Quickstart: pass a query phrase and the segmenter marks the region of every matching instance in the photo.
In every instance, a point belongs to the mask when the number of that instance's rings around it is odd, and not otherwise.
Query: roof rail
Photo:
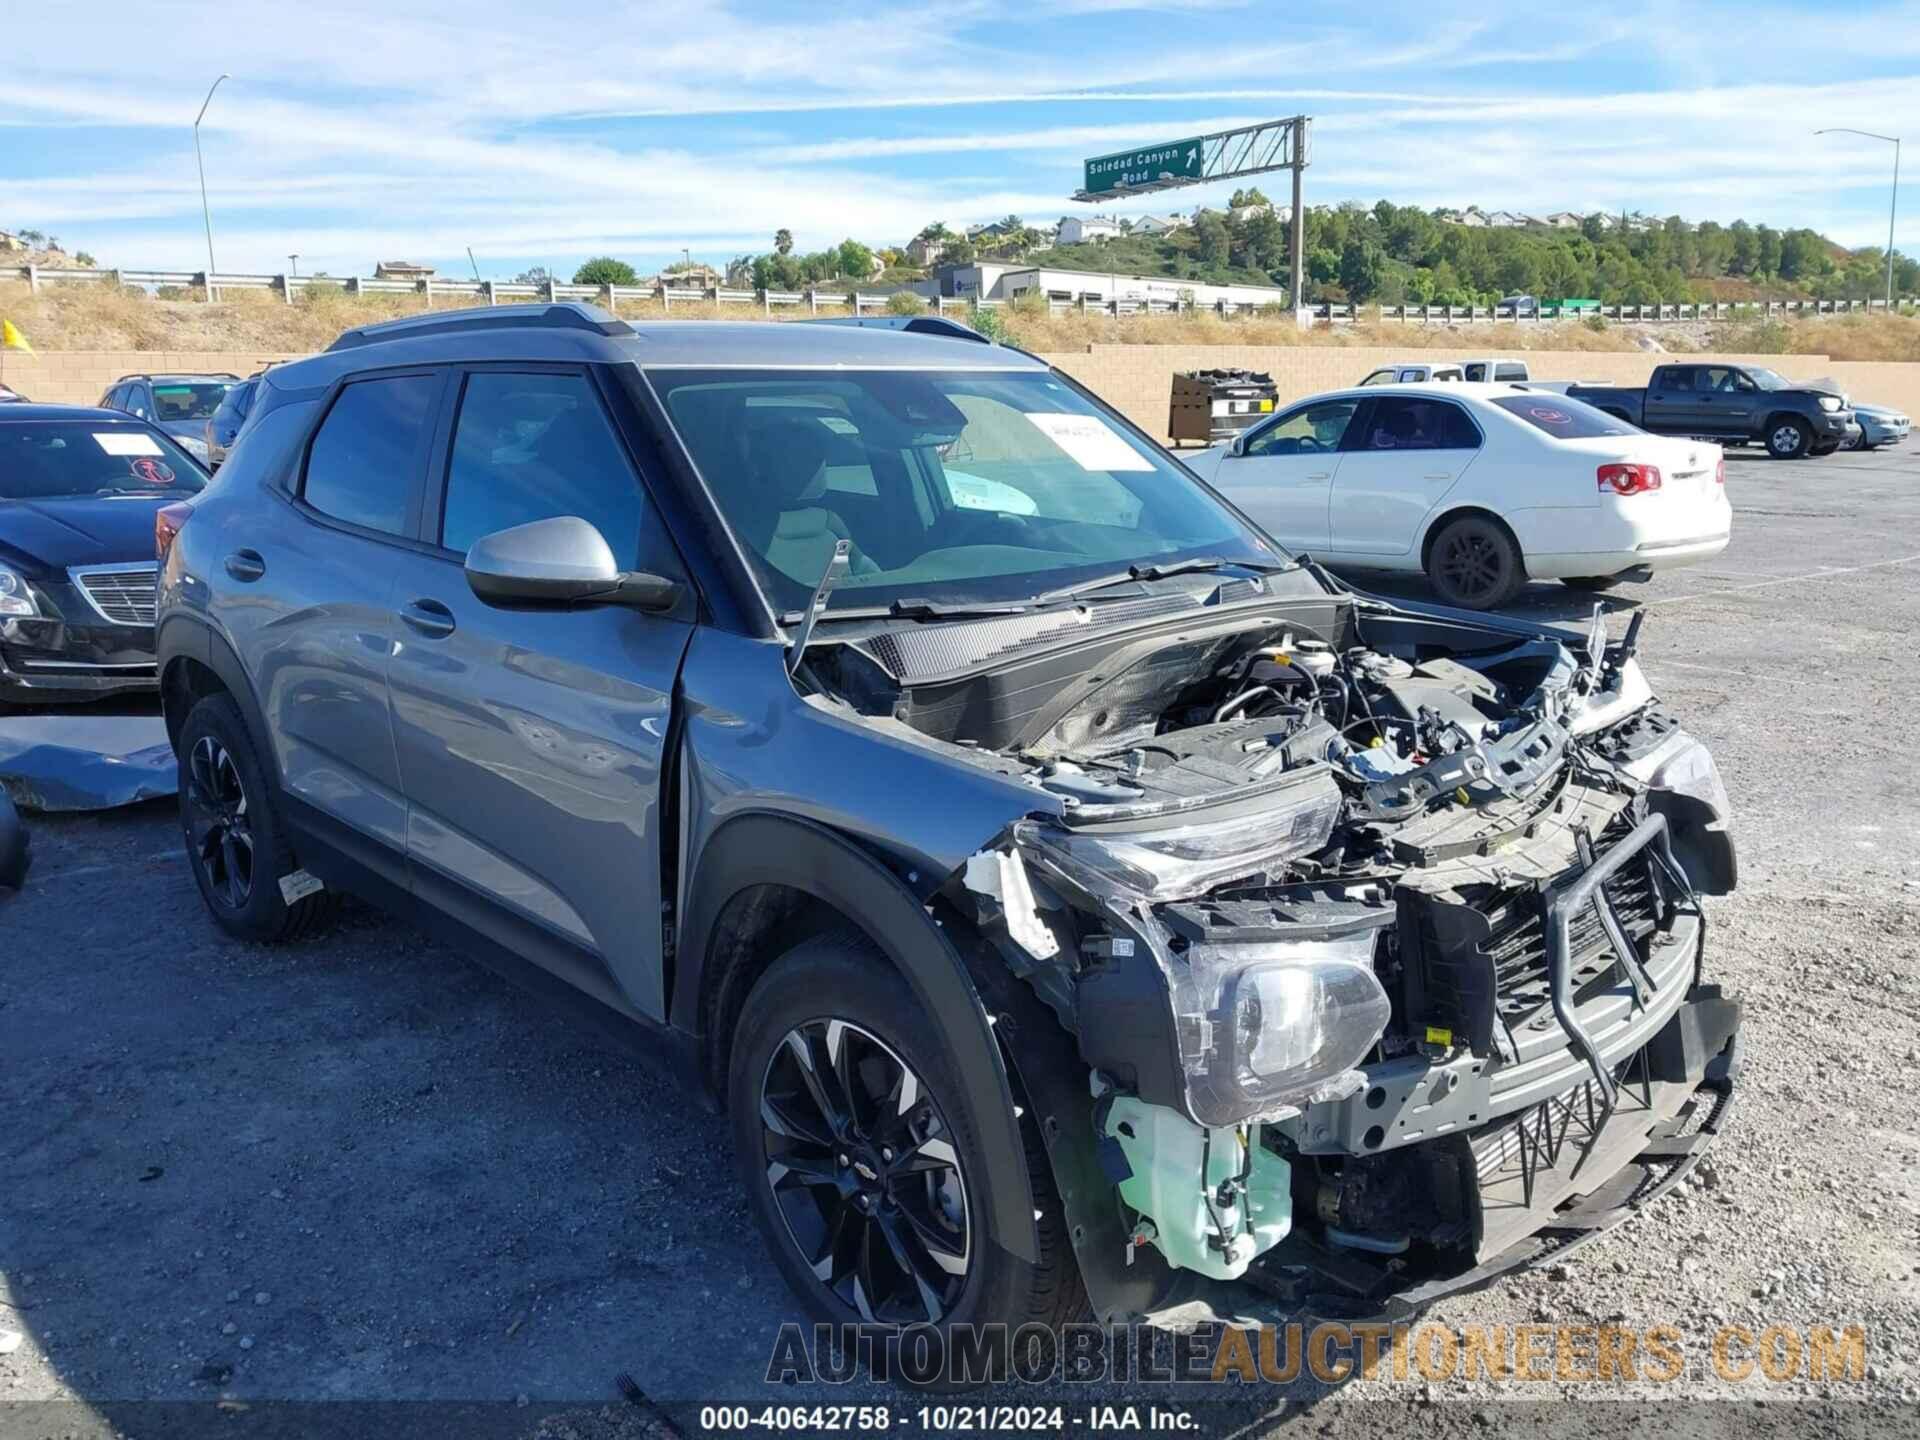
[[[995,343],[978,331],[957,321],[940,316],[917,315],[913,316],[884,315],[876,316],[823,317],[797,322],[888,329],[906,332],[938,335],[990,344]]]
[[[179,372],[159,372],[163,374],[177,374],[183,376],[205,376],[217,379],[229,379],[237,381],[240,377],[230,372],[206,372],[183,371]],[[113,383],[117,384],[132,380],[152,381],[154,377],[153,372],[135,372],[119,376]]]
[[[346,350],[387,340],[495,329],[566,329],[590,331],[605,336],[634,335],[632,327],[599,307],[577,302],[558,303],[479,307],[455,313],[413,317],[358,327],[344,332],[328,348],[328,352]]]

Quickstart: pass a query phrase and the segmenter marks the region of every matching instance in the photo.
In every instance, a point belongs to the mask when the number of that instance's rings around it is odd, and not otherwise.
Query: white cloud
[[[131,264],[196,265],[203,242],[188,127],[215,64],[230,70],[201,131],[221,261],[235,268],[277,268],[289,250],[336,272],[363,270],[383,254],[447,260],[464,252],[562,262],[600,250],[659,260],[689,246],[709,259],[764,246],[782,225],[810,249],[846,236],[897,243],[931,219],[1061,214],[1085,154],[1304,110],[1318,116],[1308,199],[1653,211],[1820,226],[1841,239],[1869,244],[1886,195],[1883,146],[1810,134],[1818,124],[1920,133],[1920,85],[1898,68],[1920,52],[1915,6],[1888,6],[1849,22],[1873,44],[1841,55],[1813,42],[1833,29],[1824,11],[1702,6],[1679,34],[1667,13],[1628,6],[1600,17],[1562,16],[1538,46],[1527,13],[1485,4],[1464,20],[1393,0],[1359,13],[1292,11],[1280,27],[1258,6],[1226,13],[1235,43],[1222,45],[1211,7],[1156,16],[1120,0],[949,0],[933,25],[910,15],[750,13],[727,0],[684,0],[671,16],[615,17],[580,0],[548,0],[535,26],[512,0],[477,0],[437,14],[359,0],[261,0],[208,51],[203,10],[185,0],[146,0],[86,10],[40,6],[8,19],[11,49],[36,61],[10,76],[0,153],[0,223],[37,225]],[[1220,185],[1139,203],[1161,209],[1219,199]],[[1566,87],[1629,76],[1597,94]]]

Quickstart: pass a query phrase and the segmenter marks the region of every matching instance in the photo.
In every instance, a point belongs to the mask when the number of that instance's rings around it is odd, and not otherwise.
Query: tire
[[[1810,430],[1804,421],[1790,416],[1770,424],[1764,443],[1770,457],[1774,459],[1797,459],[1805,457],[1811,449],[1812,439]]]
[[[948,1047],[908,985],[868,938],[844,929],[807,939],[776,961],[747,997],[734,1030],[727,1095],[737,1163],[757,1223],[780,1271],[816,1319],[832,1323],[931,1326],[940,1336],[956,1325],[1041,1323],[1056,1330],[1085,1312],[1084,1291],[1045,1153],[1030,1118],[1022,1120],[1027,1176],[991,1172]],[[993,1198],[1019,1186],[1019,1214],[1038,1214],[1039,1265],[1013,1260],[992,1230]],[[832,1086],[810,1087],[798,1057],[805,1048],[816,1075],[835,1074]],[[857,1087],[873,1103],[841,1108],[838,1122],[826,1112]],[[910,1075],[918,1100],[901,1116],[896,1105]],[[904,1253],[919,1278],[892,1258]]]
[[[1494,609],[1507,603],[1525,583],[1526,575],[1519,547],[1506,527],[1485,516],[1467,515],[1450,521],[1438,532],[1429,546],[1426,570],[1434,590],[1445,603],[1460,608],[1476,610]]]
[[[1618,575],[1603,576],[1563,577],[1562,582],[1567,588],[1587,592],[1599,592],[1612,589],[1625,582],[1625,577]]]
[[[1823,458],[1836,452],[1840,447],[1840,442],[1830,442],[1813,447],[1808,453],[1812,458]]]
[[[1842,440],[1840,448],[1848,451],[1869,450],[1875,447],[1866,442],[1864,432],[1858,435],[1847,436]]]
[[[180,734],[180,816],[191,870],[209,911],[221,928],[239,939],[274,943],[306,935],[334,912],[335,896],[322,889],[287,905],[278,882],[298,869],[273,788],[269,785],[241,713],[229,695],[203,697],[189,713]]]

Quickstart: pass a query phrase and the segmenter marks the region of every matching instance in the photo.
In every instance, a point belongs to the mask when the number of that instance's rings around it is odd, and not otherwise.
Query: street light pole
[[[199,127],[218,85],[231,76],[223,72],[212,84],[193,124],[193,132],[203,209],[203,215],[209,258],[207,285],[208,297],[211,302],[213,286],[212,278],[216,268],[211,231],[210,212],[207,197],[203,163],[199,138]]]
[[[1816,135],[1835,133],[1853,134],[1890,143],[1894,146],[1893,186],[1890,200],[1886,274],[1886,300],[1890,311],[1893,306],[1894,240],[1899,178],[1901,138],[1845,127],[1831,127],[1814,131]]]

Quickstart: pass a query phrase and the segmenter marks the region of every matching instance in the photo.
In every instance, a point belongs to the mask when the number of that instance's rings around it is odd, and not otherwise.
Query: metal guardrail
[[[34,293],[47,284],[105,284],[119,287],[195,289],[216,300],[223,291],[276,291],[291,305],[302,292],[332,289],[355,295],[418,295],[430,306],[436,297],[484,298],[489,304],[527,300],[599,302],[615,313],[620,302],[657,301],[670,310],[674,305],[703,304],[758,306],[770,311],[773,306],[844,307],[863,314],[885,309],[892,296],[814,287],[796,293],[728,287],[686,287],[576,284],[554,281],[539,283],[362,277],[307,276],[118,268],[108,270],[30,266],[0,267],[0,278],[24,281]]]
[[[213,300],[226,290],[276,291],[291,305],[306,290],[335,289],[352,295],[418,295],[430,308],[436,298],[485,299],[488,304],[538,299],[596,301],[617,315],[620,302],[657,302],[670,312],[674,305],[705,304],[754,307],[769,315],[776,308],[846,308],[860,314],[885,310],[892,296],[812,287],[797,292],[720,286],[699,288],[520,282],[216,273],[141,269],[85,269],[30,266],[0,267],[0,279],[24,280],[33,292],[48,284],[110,284],[116,287],[199,289]],[[1400,324],[1547,323],[1592,317],[1635,323],[1680,323],[1707,320],[1796,318],[1889,312],[1885,300],[1774,300],[1742,302],[1583,306],[1360,305],[1350,302],[1309,304],[1301,313],[1317,323],[1350,324],[1369,317]],[[1285,310],[1270,303],[1221,300],[1205,306],[1189,298],[1106,299],[1085,295],[1072,299],[1048,298],[1051,314],[1098,313],[1119,317],[1140,314],[1214,314],[1228,318]],[[1000,309],[1008,302],[970,297],[920,297],[932,312],[942,314]],[[1905,314],[1920,312],[1920,299],[1905,297],[1893,302],[1892,311]]]

